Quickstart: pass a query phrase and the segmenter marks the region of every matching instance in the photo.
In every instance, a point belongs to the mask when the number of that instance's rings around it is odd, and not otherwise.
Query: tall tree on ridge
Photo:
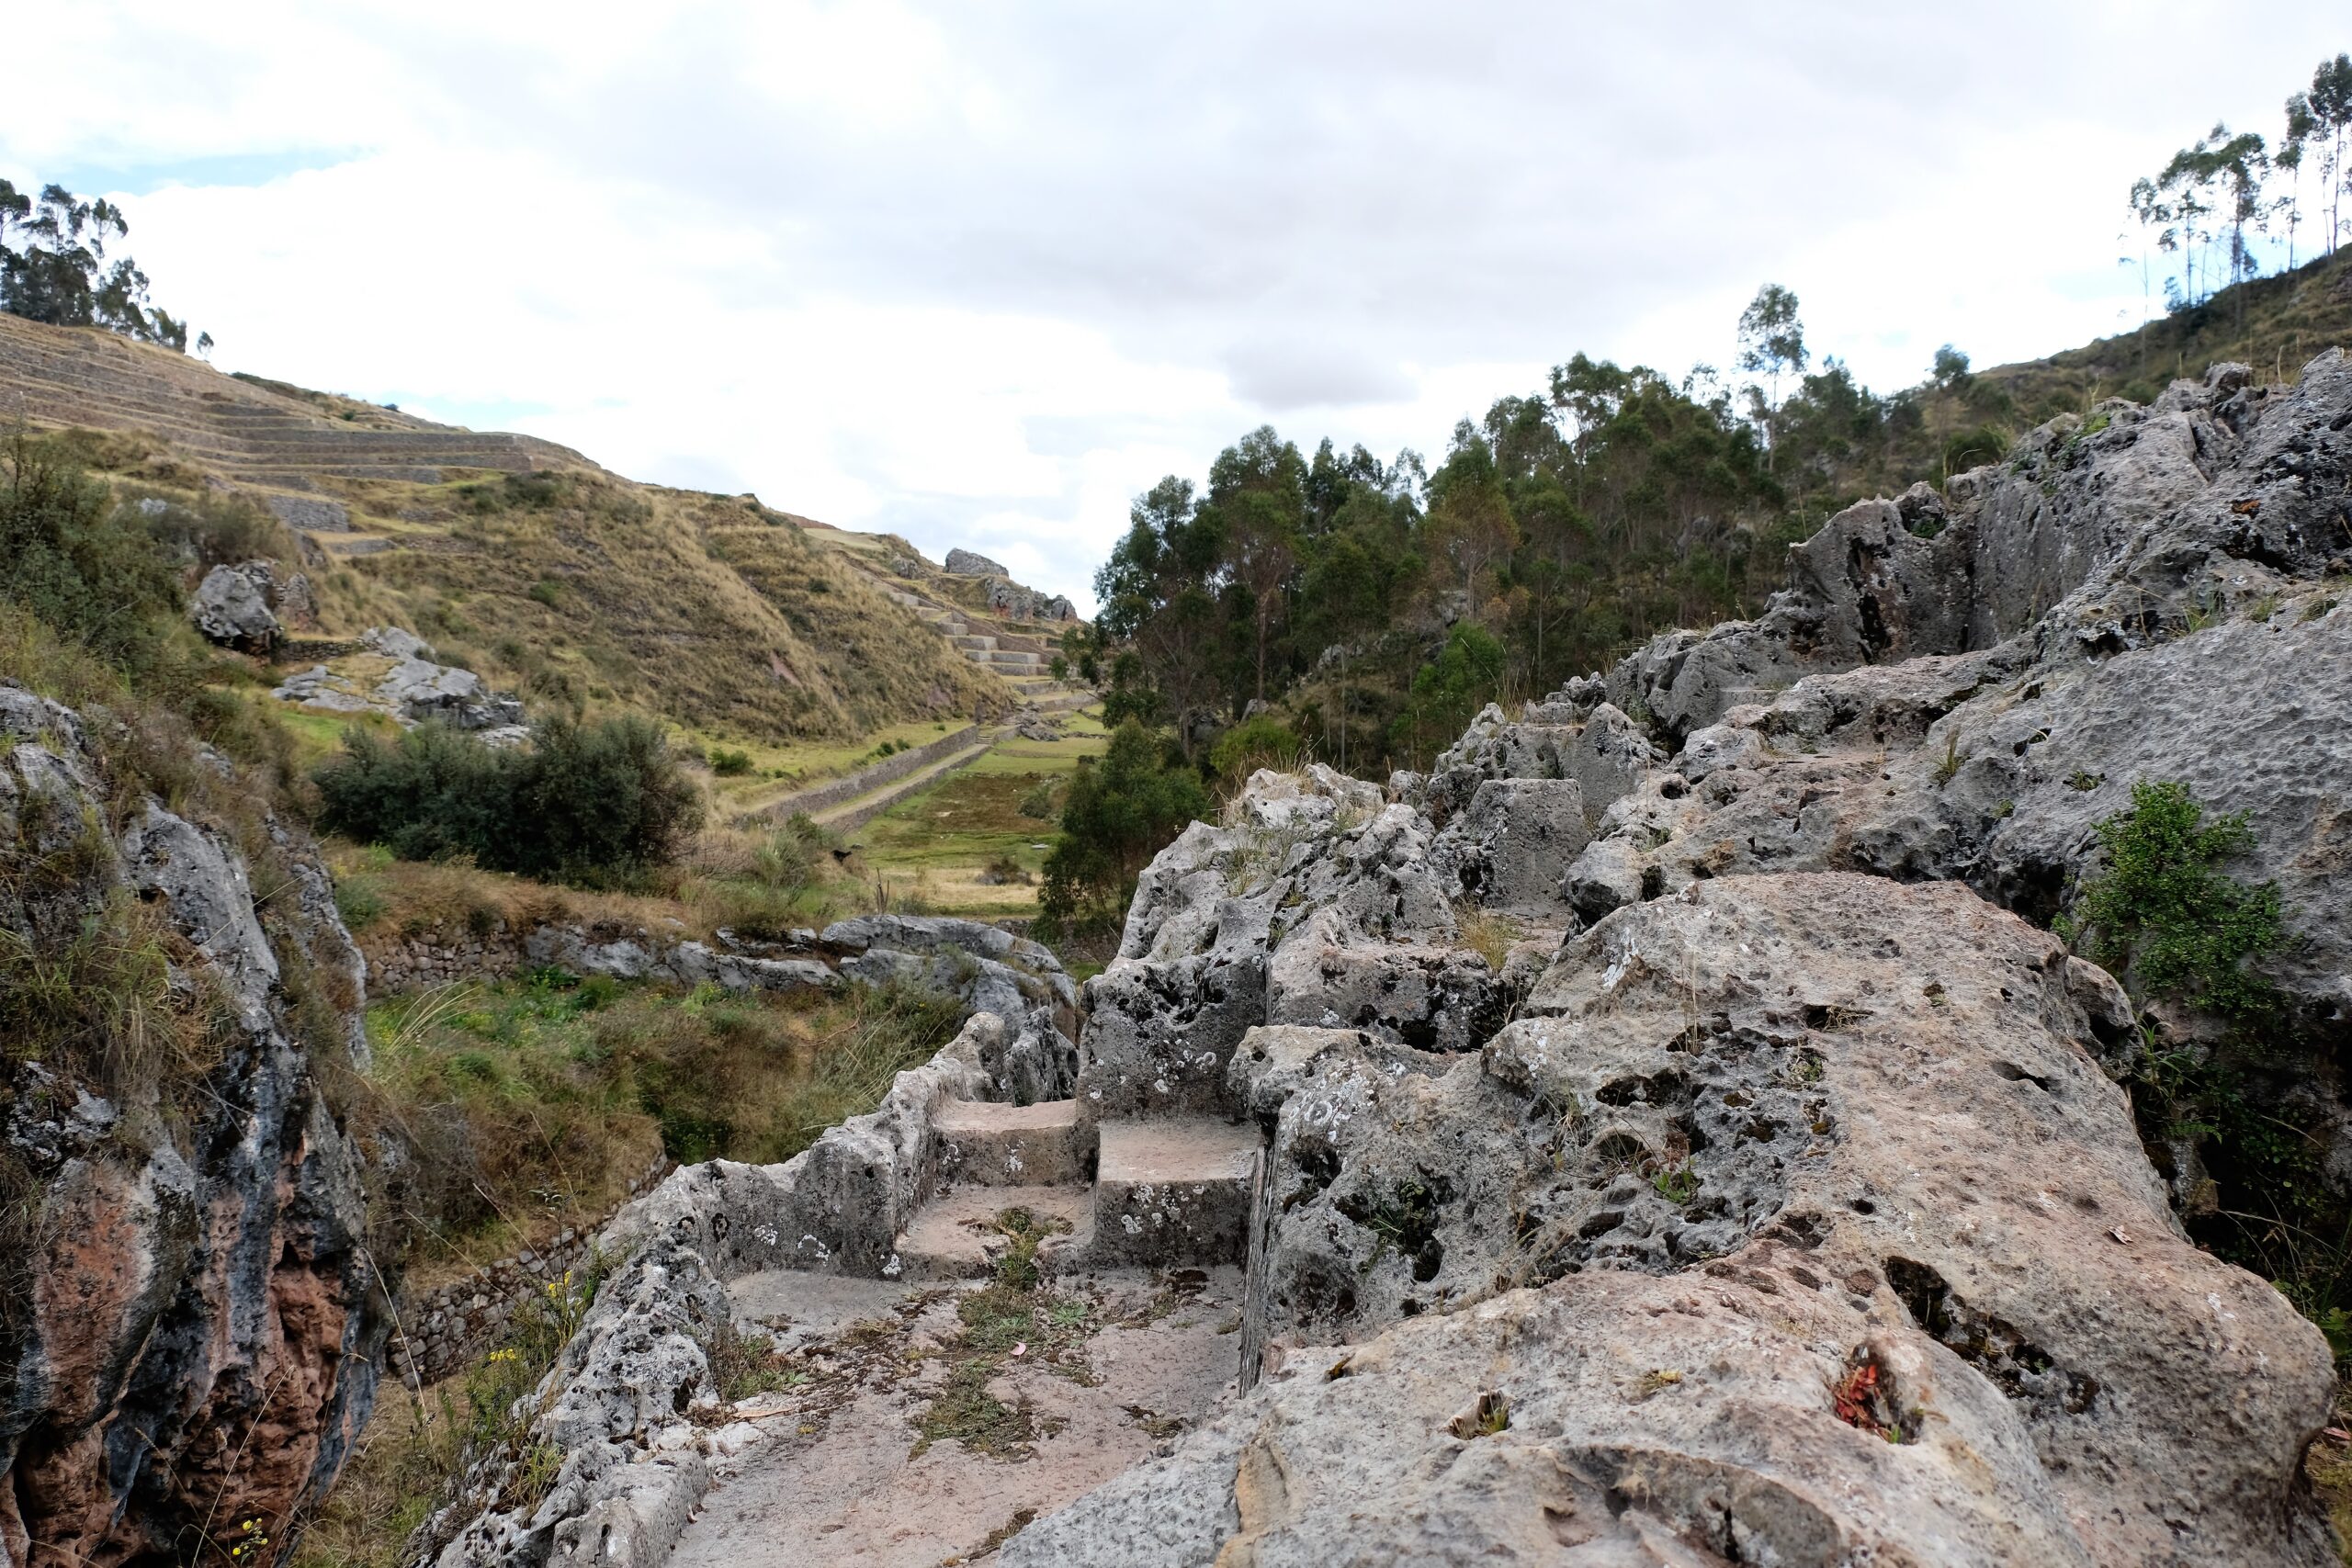
[[[1306,521],[1306,463],[1295,446],[1281,439],[1271,426],[1261,426],[1222,453],[1210,469],[1208,491],[1200,509],[1214,518],[1224,543],[1226,570],[1230,582],[1248,595],[1254,636],[1255,697],[1265,697],[1267,660],[1272,629],[1295,570]]]
[[[2324,145],[2321,158],[2322,186],[2328,203],[2327,254],[2333,256],[2342,229],[2340,198],[2352,186],[2352,168],[2346,168],[2346,138],[2352,138],[2352,54],[2340,53],[2332,61],[2323,61],[2316,69],[2304,104],[2312,121],[2312,140]]]
[[[84,201],[62,186],[50,183],[35,196],[19,192],[12,183],[0,177],[0,310],[58,326],[97,326],[185,353],[188,345],[188,324],[148,303],[148,276],[127,256],[105,265],[108,240],[127,238],[129,225],[120,209],[102,197]],[[212,346],[209,333],[198,338],[199,353]]]
[[[1764,285],[1739,319],[1737,369],[1767,377],[1767,391],[1756,395],[1761,399],[1757,423],[1768,440],[1768,467],[1777,443],[1770,440],[1770,415],[1780,407],[1779,385],[1782,377],[1802,375],[1809,359],[1798,314],[1799,302],[1792,291],[1774,282]]]

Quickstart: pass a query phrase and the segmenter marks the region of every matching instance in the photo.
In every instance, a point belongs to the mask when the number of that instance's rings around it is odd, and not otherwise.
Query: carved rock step
[[[924,1206],[896,1242],[897,1277],[908,1280],[943,1280],[984,1278],[991,1274],[1011,1240],[997,1224],[998,1216],[1010,1208],[1025,1208],[1041,1222],[1061,1221],[1069,1228],[1045,1241],[1039,1250],[1040,1266],[1048,1266],[1057,1254],[1083,1247],[1088,1237],[1091,1190],[1083,1186],[1027,1187],[1014,1190],[976,1186],[944,1194]]]
[[[1256,1132],[1250,1126],[1204,1117],[1103,1122],[1099,1126],[1100,1154],[1094,1211],[1094,1239],[1087,1261],[1101,1266],[1240,1263],[1243,1259],[1258,1150]]]
[[[1080,1133],[1076,1100],[1063,1100],[1022,1106],[1008,1103],[953,1101],[942,1107],[933,1119],[938,1177],[941,1186],[996,1188],[1083,1185],[1090,1178],[1087,1141]]]

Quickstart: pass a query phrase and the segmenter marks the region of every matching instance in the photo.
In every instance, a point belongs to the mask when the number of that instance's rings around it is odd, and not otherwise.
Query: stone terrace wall
[[[784,819],[796,813],[814,813],[852,799],[910,774],[936,761],[976,744],[980,726],[968,725],[923,745],[898,752],[890,757],[826,784],[795,794],[765,808],[768,815]]]
[[[651,1190],[673,1168],[666,1156],[658,1156],[628,1187],[625,1198],[594,1221],[561,1230],[547,1247],[526,1249],[477,1269],[464,1277],[401,1302],[391,1352],[394,1370],[413,1386],[434,1382],[455,1372],[476,1355],[493,1347],[544,1292],[548,1282],[560,1280],[567,1271],[582,1272],[591,1258],[596,1236],[619,1209]]]
[[[523,935],[501,924],[481,934],[456,934],[436,931],[413,934],[372,932],[359,938],[359,946],[368,962],[369,989],[379,993],[424,988],[469,979],[503,978],[529,966]]]

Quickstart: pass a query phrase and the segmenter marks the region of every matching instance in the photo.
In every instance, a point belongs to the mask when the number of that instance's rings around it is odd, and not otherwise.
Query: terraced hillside
[[[865,538],[791,517],[757,501],[633,483],[551,442],[435,424],[390,408],[216,372],[198,361],[96,331],[53,328],[0,316],[0,422],[104,433],[82,442],[91,461],[134,487],[248,494],[296,529],[317,613],[297,628],[297,657],[328,657],[370,625],[401,625],[424,635],[448,660],[535,702],[648,707],[712,742],[802,743],[852,739],[901,724],[997,716],[1045,681],[1043,644],[1006,650],[1027,658],[976,660],[890,590],[854,551],[812,543]]]
[[[311,491],[322,477],[438,483],[449,468],[519,472],[595,467],[577,452],[533,437],[442,426],[391,409],[249,378],[222,376],[197,359],[106,332],[53,328],[0,313],[0,418],[37,425],[144,431],[165,441],[182,456],[232,481],[257,487]]]

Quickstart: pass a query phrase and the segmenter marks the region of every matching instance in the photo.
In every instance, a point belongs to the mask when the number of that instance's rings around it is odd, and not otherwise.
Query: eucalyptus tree
[[[83,200],[61,185],[46,184],[36,195],[19,191],[11,182],[0,178],[0,310],[52,325],[101,327],[185,353],[188,345],[189,325],[148,302],[149,277],[127,256],[107,265],[107,244],[128,237],[129,226],[121,209],[103,197]],[[199,352],[211,346],[209,333],[198,339]]]
[[[1779,385],[1783,378],[1803,375],[1809,358],[1798,313],[1799,300],[1792,291],[1774,282],[1764,285],[1739,318],[1737,329],[1738,354],[1735,364],[1739,370],[1767,378],[1764,391],[1750,388],[1756,423],[1767,440],[1768,467],[1771,461],[1772,434],[1770,416],[1780,407]]]

